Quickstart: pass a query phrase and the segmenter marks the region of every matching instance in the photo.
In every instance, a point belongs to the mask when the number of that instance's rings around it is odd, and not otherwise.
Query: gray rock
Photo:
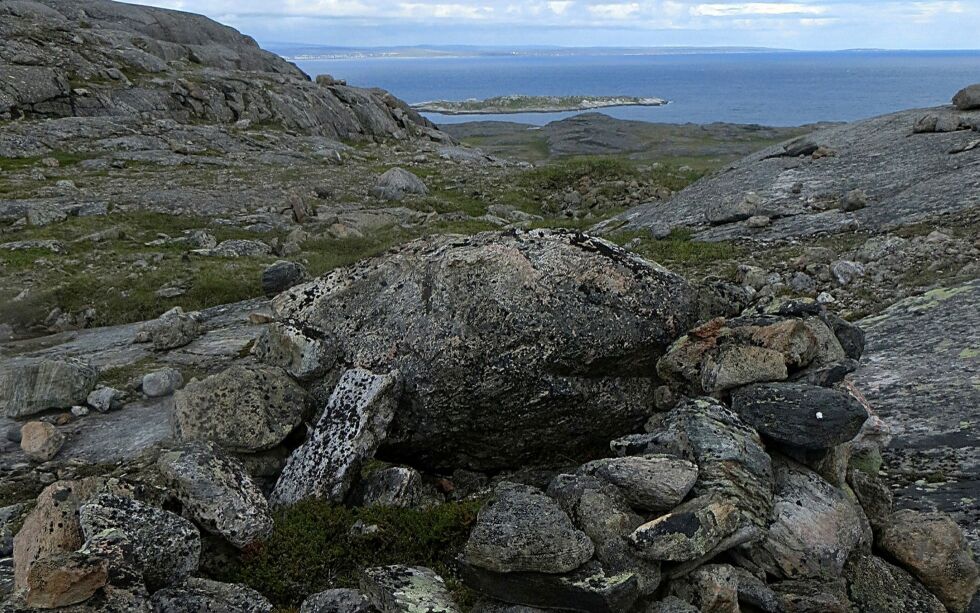
[[[208,531],[223,537],[236,547],[243,548],[268,537],[272,530],[273,523],[265,497],[240,464],[209,443],[193,443],[161,455],[156,465],[190,516]]]
[[[79,508],[79,519],[84,537],[88,540],[96,538],[103,532],[109,530],[119,530],[128,540],[132,547],[128,561],[134,565],[151,591],[181,583],[197,571],[201,549],[200,534],[195,526],[181,516],[130,499],[108,494],[103,494]]]
[[[940,601],[907,572],[876,556],[868,555],[855,555],[850,559],[844,569],[850,599],[861,611],[899,613],[943,613],[947,610]]]
[[[653,431],[667,435],[681,433],[688,438],[693,452],[693,460],[699,467],[698,479],[692,491],[697,496],[714,494],[736,502],[743,521],[764,528],[768,526],[773,496],[773,483],[772,464],[757,433],[747,425],[733,412],[713,399],[701,398],[684,402],[668,413],[661,423],[653,425]]]
[[[337,357],[335,343],[310,329],[304,329],[299,326],[286,322],[272,322],[256,341],[253,352],[259,360],[267,364],[285,369],[293,377],[300,380],[308,380],[322,375],[334,367]]]
[[[151,598],[154,612],[209,612],[248,613],[272,613],[273,605],[258,592],[243,585],[219,582],[200,578],[189,578],[184,585],[165,588],[154,593]]]
[[[166,368],[148,373],[143,376],[141,382],[141,389],[146,396],[153,398],[168,396],[176,392],[183,384],[183,376],[181,372],[174,368]]]
[[[838,576],[851,552],[868,547],[871,541],[871,529],[861,509],[846,495],[809,469],[784,461],[776,464],[776,489],[771,522],[764,541],[759,545],[754,560],[773,576],[791,578]]]
[[[375,471],[363,479],[356,490],[355,500],[357,504],[364,506],[380,506],[400,508],[422,508],[440,503],[440,497],[434,487],[425,483],[420,472],[410,467],[390,467]]]
[[[619,457],[632,456],[639,456],[655,454],[664,454],[690,460],[694,457],[690,442],[684,432],[673,433],[659,432],[652,432],[625,436],[610,442],[610,450]]]
[[[121,408],[124,401],[125,393],[114,388],[108,387],[100,387],[91,392],[88,396],[86,401],[89,406],[102,413],[104,413]]]
[[[262,289],[266,296],[273,296],[282,292],[306,280],[307,272],[304,266],[298,263],[289,261],[277,261],[263,271],[261,281]]]
[[[856,211],[865,208],[868,204],[868,195],[863,189],[855,189],[847,192],[842,206],[842,210],[849,212]]]
[[[705,210],[705,217],[708,222],[715,225],[747,220],[756,215],[762,202],[757,194],[750,192],[737,201],[730,196],[719,200]]]
[[[838,284],[842,286],[846,286],[853,282],[856,277],[864,276],[865,272],[864,266],[857,262],[842,260],[834,262],[831,266],[831,271]]]
[[[197,249],[191,251],[192,254],[208,257],[223,257],[228,258],[251,257],[266,256],[272,254],[272,248],[266,243],[261,241],[248,239],[228,239],[211,248]]]
[[[962,89],[955,94],[952,100],[953,104],[960,110],[971,110],[980,109],[980,83],[976,83],[968,86]]]
[[[302,604],[299,613],[373,613],[377,611],[364,594],[357,590],[340,588],[342,589],[332,589],[309,596]]]
[[[700,609],[675,596],[668,596],[659,601],[654,602],[646,609],[645,613],[701,613]]]
[[[893,494],[886,484],[876,474],[872,475],[860,470],[851,469],[847,475],[847,482],[868,519],[877,536],[886,527],[892,512]]]
[[[27,416],[49,409],[63,409],[83,404],[95,385],[99,372],[97,368],[75,359],[14,358],[6,360],[0,366],[0,411],[4,416],[14,418]]]
[[[680,278],[609,243],[576,233],[535,230],[425,239],[407,244],[381,257],[330,274],[280,295],[272,304],[279,317],[293,319],[336,339],[342,362],[362,365],[378,373],[398,369],[405,379],[405,396],[383,449],[386,456],[422,467],[486,469],[511,467],[606,446],[610,439],[637,428],[646,419],[657,382],[651,368],[675,336],[690,327],[696,309],[694,291]],[[466,330],[466,342],[460,341],[459,330]]]
[[[371,191],[371,195],[382,200],[402,200],[409,194],[422,195],[428,194],[428,189],[420,179],[410,172],[399,167],[395,167],[387,171],[380,176],[375,186]]]
[[[26,456],[36,462],[46,462],[54,458],[65,444],[66,438],[53,424],[41,421],[32,421],[22,425],[20,433],[20,446]]]
[[[955,132],[908,137],[911,128],[924,111],[911,110],[820,129],[801,140],[775,145],[741,159],[722,172],[695,183],[664,201],[651,201],[631,209],[604,223],[604,228],[640,232],[656,225],[684,226],[694,230],[694,239],[711,241],[750,238],[762,240],[784,240],[836,232],[855,224],[872,232],[923,221],[951,212],[970,210],[975,206],[972,169],[947,152],[962,140]],[[849,213],[822,209],[821,202],[852,190],[859,179],[873,205]],[[729,213],[706,216],[707,203],[721,203],[735,195],[757,193],[760,202],[754,211],[752,206],[737,207],[738,201],[728,203]],[[773,220],[769,226],[755,230],[739,223],[722,223],[764,212]],[[812,151],[807,158],[787,159],[790,151]],[[958,115],[941,106],[927,111],[936,115]],[[818,147],[834,151],[834,155],[812,158]],[[960,118],[953,117],[958,128]]]
[[[643,518],[631,509],[620,489],[609,483],[592,476],[578,474],[574,475],[562,474],[554,478],[548,489],[548,495],[555,499],[576,525],[588,535],[595,547],[595,556],[606,572],[614,575],[623,573],[632,574],[636,580],[637,591],[642,597],[653,593],[660,584],[661,576],[659,565],[638,557],[625,538],[644,522]]]
[[[19,527],[19,521],[28,510],[27,505],[23,503],[19,503],[0,508],[0,559],[9,558],[13,552],[13,540],[15,527]]]
[[[248,453],[271,449],[282,442],[301,421],[305,403],[305,392],[281,369],[263,366],[234,365],[224,371],[201,380],[193,380],[174,395],[174,429],[176,438],[183,441],[198,440],[212,440],[227,451]]]
[[[725,564],[710,564],[699,568],[679,581],[672,584],[672,591],[680,595],[686,600],[696,604],[699,611],[739,613],[740,609],[739,604],[739,576],[735,567]]]
[[[580,473],[594,475],[620,488],[630,505],[638,510],[660,512],[666,511],[678,505],[691,489],[696,481],[698,473],[697,466],[689,461],[667,455],[650,455],[603,459],[587,463],[579,469]]]
[[[361,589],[375,607],[383,613],[412,613],[417,611],[431,613],[460,613],[460,609],[455,604],[442,578],[429,568],[394,565],[384,567],[368,568],[363,572],[360,584]]]
[[[338,503],[343,501],[364,460],[370,459],[387,434],[401,393],[402,379],[398,372],[379,376],[362,369],[350,369],[342,375],[308,440],[292,453],[270,497],[275,506],[289,505],[309,497],[319,497]]]
[[[911,510],[900,510],[890,516],[876,544],[907,570],[914,575],[953,613],[964,613],[980,586],[980,569],[973,558],[962,531],[948,515],[941,513],[924,513]]]
[[[203,333],[203,327],[195,314],[184,313],[183,308],[175,307],[155,320],[145,323],[137,334],[137,342],[150,342],[156,351],[167,351],[188,345]]]
[[[463,558],[468,565],[499,573],[534,572],[555,574],[569,572],[581,566],[593,556],[594,545],[587,535],[575,527],[565,512],[551,499],[535,488],[512,483],[503,483],[497,487],[493,499],[483,507],[463,551]]]
[[[720,544],[724,538],[733,533],[738,526],[739,519],[736,507],[732,503],[706,498],[698,498],[682,505],[670,513],[639,526],[629,537],[630,542],[640,556],[646,559],[659,561],[682,562],[701,558]]]
[[[747,423],[753,427],[761,434],[779,443],[802,449],[817,450],[830,448],[852,440],[860,431],[868,416],[867,410],[858,400],[846,392],[800,383],[772,383],[751,385],[737,389],[732,394],[731,408]]]
[[[503,601],[528,606],[591,613],[625,613],[631,609],[638,599],[637,579],[630,573],[607,574],[599,564],[592,562],[569,574],[523,573],[498,573],[466,564],[461,565],[460,572],[465,583],[485,594]]]

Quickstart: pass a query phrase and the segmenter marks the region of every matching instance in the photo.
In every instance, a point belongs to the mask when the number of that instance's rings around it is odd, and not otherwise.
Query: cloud
[[[630,18],[640,10],[640,3],[615,3],[590,5],[587,10],[593,15],[604,19],[621,20]]]
[[[698,16],[721,17],[752,15],[771,15],[822,14],[828,11],[826,7],[801,3],[773,2],[751,2],[747,3],[723,3],[699,4],[691,8],[691,14]]]
[[[560,0],[556,1],[552,1],[547,4],[552,13],[556,15],[563,15],[574,3],[568,0]]]

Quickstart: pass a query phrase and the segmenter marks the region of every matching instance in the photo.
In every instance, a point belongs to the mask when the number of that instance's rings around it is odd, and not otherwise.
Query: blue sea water
[[[620,95],[661,97],[672,101],[665,107],[618,107],[601,111],[618,118],[660,122],[727,122],[787,126],[823,121],[850,121],[903,109],[947,104],[958,88],[980,81],[980,51],[848,51],[844,52],[780,52],[545,56],[426,58],[385,58],[310,60],[295,63],[310,75],[327,73],[358,86],[384,88],[410,103],[434,100],[455,100],[513,94],[538,95]],[[575,113],[552,113],[481,116],[458,116],[428,115],[436,124],[489,119],[544,124]]]

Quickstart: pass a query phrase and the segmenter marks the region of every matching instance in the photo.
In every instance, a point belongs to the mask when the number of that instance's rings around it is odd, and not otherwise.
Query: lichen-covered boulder
[[[308,440],[290,455],[271,495],[272,505],[279,506],[293,504],[306,498],[319,497],[337,503],[342,502],[365,460],[370,459],[386,435],[396,409],[401,390],[401,376],[396,372],[378,376],[363,369],[350,369],[341,376]]]
[[[154,350],[165,351],[185,346],[197,339],[203,332],[203,326],[195,313],[185,313],[181,307],[175,307],[154,320],[145,323],[137,333],[136,342],[151,342]]]
[[[811,470],[788,461],[780,461],[775,464],[776,486],[775,499],[768,531],[765,538],[758,546],[753,559],[772,576],[791,578],[838,576],[852,551],[869,547],[871,542],[871,528],[860,507],[842,491],[832,486]]]
[[[773,498],[773,483],[772,462],[758,434],[727,407],[710,398],[699,398],[683,402],[672,410],[660,421],[651,420],[647,427],[654,433],[667,437],[684,437],[691,447],[692,461],[698,465],[698,477],[692,490],[695,496],[716,495],[735,502],[744,524],[748,523],[764,529],[768,524]]]
[[[310,330],[285,322],[273,322],[256,341],[253,352],[259,360],[268,365],[283,368],[292,376],[299,380],[306,380],[322,375],[334,366],[337,358],[333,343]]]
[[[72,358],[59,359],[15,358],[6,360],[0,365],[0,414],[12,418],[24,417],[50,409],[61,409],[83,404],[94,387],[99,373],[98,368]]]
[[[273,527],[273,521],[265,497],[240,463],[225,454],[212,443],[195,442],[162,454],[157,461],[157,467],[188,514],[208,531],[223,537],[233,545],[242,548],[268,537]]]
[[[362,590],[375,607],[384,613],[407,612],[446,613],[460,613],[460,609],[455,604],[442,577],[428,568],[394,565],[384,567],[368,568],[363,573],[360,584]]]
[[[980,569],[974,559],[961,529],[949,516],[943,513],[925,513],[912,510],[899,510],[889,517],[877,544],[901,565],[915,576],[954,613],[963,613],[980,587]]]
[[[131,555],[129,560],[142,575],[147,587],[152,590],[180,583],[197,570],[201,551],[200,534],[194,525],[179,515],[141,503],[135,500],[110,494],[102,494],[79,508],[79,520],[85,539],[93,539],[105,530],[119,530],[131,544]]]
[[[277,297],[273,304],[277,317],[294,319],[336,339],[342,363],[357,364],[375,372],[401,371],[405,382],[404,397],[383,450],[387,456],[421,466],[483,470],[511,467],[606,446],[611,438],[639,427],[648,416],[657,382],[653,366],[671,342],[695,322],[697,295],[684,279],[600,239],[573,232],[536,230],[421,239],[378,257],[293,288]]]
[[[848,562],[844,569],[844,575],[847,579],[849,599],[862,611],[877,611],[893,613],[944,613],[946,609],[943,604],[909,573],[876,556],[868,555],[854,555]]]
[[[640,556],[646,559],[659,561],[680,562],[694,560],[702,557],[719,545],[723,539],[733,533],[738,527],[738,516],[735,506],[727,501],[699,498],[686,503],[669,513],[644,524],[637,528],[629,537],[630,542]]]
[[[595,548],[588,536],[574,525],[568,516],[552,499],[533,487],[511,483],[502,483],[497,489],[492,500],[481,509],[477,522],[464,548],[463,557],[468,565],[500,573],[524,572],[565,573],[578,568],[592,557]]]
[[[162,612],[206,611],[242,613],[271,613],[273,605],[257,591],[240,584],[225,583],[199,578],[190,578],[182,585],[165,588],[154,593],[151,599],[155,611]]]
[[[301,421],[305,406],[305,392],[280,368],[236,364],[224,371],[201,380],[193,380],[174,395],[174,436],[180,441],[211,440],[227,451],[247,453],[267,450],[281,443]]]
[[[327,590],[308,596],[300,608],[299,613],[377,613],[377,611],[364,594],[358,590],[341,588]]]

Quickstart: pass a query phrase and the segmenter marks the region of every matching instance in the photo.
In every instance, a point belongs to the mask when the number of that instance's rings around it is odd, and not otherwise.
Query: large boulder
[[[968,86],[962,89],[955,94],[952,100],[953,104],[960,110],[973,110],[980,109],[980,83],[976,83]]]
[[[851,600],[861,611],[900,613],[943,613],[947,610],[940,601],[907,572],[878,557],[870,555],[854,555],[848,562],[844,570],[848,585],[848,593]]]
[[[275,486],[271,498],[273,504],[279,506],[292,504],[306,498],[319,497],[337,503],[342,502],[364,461],[370,459],[385,436],[394,415],[401,389],[401,378],[397,372],[379,376],[362,369],[351,369],[344,373],[330,397],[327,405],[308,440],[291,454]]]
[[[877,544],[916,577],[954,613],[963,613],[980,587],[980,570],[975,562],[960,528],[950,517],[943,513],[924,513],[911,510],[901,510],[892,514],[881,534]]]
[[[273,303],[277,316],[293,319],[336,339],[342,363],[358,364],[375,372],[401,371],[405,382],[404,396],[382,452],[394,459],[403,458],[418,466],[483,469],[504,468],[605,446],[611,438],[640,426],[649,413],[657,381],[653,366],[669,344],[695,322],[696,294],[684,279],[602,240],[571,232],[538,230],[421,239],[380,257],[330,274],[281,294]]]
[[[463,558],[468,565],[499,573],[532,572],[559,574],[575,570],[591,558],[594,551],[594,545],[585,533],[576,528],[566,513],[551,499],[533,487],[505,482],[498,487],[493,499],[480,511],[477,522],[464,549]]]
[[[105,530],[119,530],[131,544],[131,560],[149,588],[153,590],[182,582],[197,570],[201,548],[200,534],[195,526],[180,516],[131,499],[110,494],[103,494],[79,508],[80,525],[86,539],[93,539]]]
[[[455,604],[443,578],[430,569],[423,567],[414,567],[399,565],[369,568],[364,571],[360,584],[363,592],[376,608],[385,613],[409,612],[444,613],[460,613],[460,609]]]
[[[385,200],[402,200],[409,194],[422,195],[428,194],[428,190],[422,180],[410,172],[399,167],[395,167],[387,171],[380,176],[375,187],[371,191],[372,196]]]
[[[233,545],[242,548],[264,539],[271,533],[273,526],[268,504],[264,496],[240,463],[226,455],[214,444],[198,442],[161,454],[157,463],[158,468],[172,490],[183,505],[187,513],[208,531],[223,537]]]
[[[282,369],[263,366],[235,365],[220,373],[201,380],[193,380],[175,394],[174,413],[174,427],[176,438],[183,441],[211,440],[227,451],[246,453],[268,450],[282,442],[301,421],[305,406],[305,392]]]
[[[62,409],[85,403],[88,395],[94,388],[99,372],[97,368],[75,359],[16,358],[7,360],[0,366],[0,414],[13,418],[31,415],[49,409]]]

